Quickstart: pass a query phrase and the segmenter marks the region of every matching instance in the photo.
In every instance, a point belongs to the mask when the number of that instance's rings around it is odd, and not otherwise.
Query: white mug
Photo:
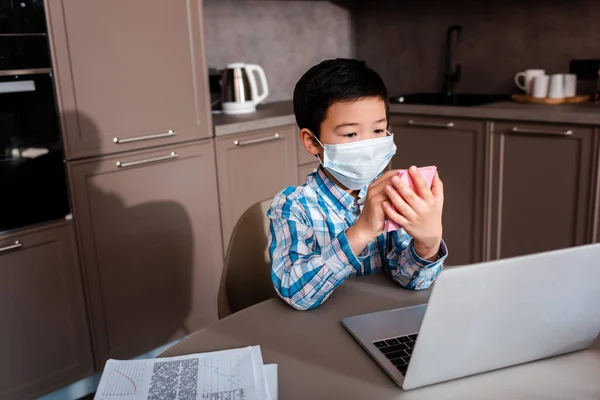
[[[565,97],[564,84],[564,78],[563,74],[554,74],[550,76],[550,80],[549,85],[547,97],[553,99],[562,99]]]
[[[548,92],[549,76],[547,75],[540,75],[534,77],[531,84],[531,96],[535,98],[546,98]]]
[[[516,85],[521,89],[525,91],[527,95],[531,95],[531,84],[534,77],[538,76],[545,75],[545,70],[539,69],[529,69],[525,71],[517,73],[514,78]],[[520,83],[520,78],[524,78],[524,83]]]
[[[573,74],[564,74],[564,96],[567,97],[572,97],[576,96],[577,80],[577,75]]]

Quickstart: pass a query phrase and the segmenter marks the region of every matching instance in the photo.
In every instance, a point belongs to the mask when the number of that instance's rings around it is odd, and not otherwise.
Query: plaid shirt
[[[342,284],[347,277],[373,274],[385,271],[391,274],[392,278],[405,288],[418,290],[428,288],[442,269],[447,253],[446,244],[442,241],[437,261],[431,262],[421,259],[414,250],[411,237],[403,230],[383,233],[369,243],[359,256],[354,254],[348,242],[345,231],[356,222],[361,210],[353,197],[336,186],[320,168],[317,172],[309,175],[304,185],[288,187],[275,197],[267,214],[270,219],[269,249],[272,265],[271,275],[273,284],[280,297],[295,308],[303,310],[317,307],[329,297],[335,288]],[[367,186],[359,191],[359,199],[364,197],[367,191]]]

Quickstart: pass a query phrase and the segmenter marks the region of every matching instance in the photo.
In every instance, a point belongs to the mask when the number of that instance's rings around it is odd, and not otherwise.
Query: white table
[[[600,399],[600,339],[589,349],[584,351],[405,392],[398,387],[347,332],[341,325],[342,318],[359,314],[425,303],[429,295],[428,291],[415,292],[402,289],[387,276],[380,275],[350,279],[337,289],[328,300],[317,309],[309,311],[296,311],[278,299],[269,300],[232,315],[203,330],[196,332],[161,355],[172,356],[254,345],[261,345],[265,363],[277,363],[279,367],[279,399],[428,399],[544,399]]]

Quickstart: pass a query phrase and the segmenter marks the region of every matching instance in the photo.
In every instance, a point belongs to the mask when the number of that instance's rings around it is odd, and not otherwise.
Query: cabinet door
[[[492,258],[502,258],[586,244],[591,221],[593,152],[593,129],[588,127],[522,123],[493,123],[492,142],[493,180],[491,201],[492,205],[492,229],[490,252]]]
[[[421,166],[436,165],[444,185],[445,198],[443,215],[444,239],[449,249],[447,265],[467,264],[483,260],[484,206],[485,184],[485,144],[486,140],[485,121],[409,116],[392,116],[390,120],[398,151],[392,160],[392,168],[397,169],[404,169],[414,165]]]
[[[594,243],[600,243],[600,128],[595,128],[595,137],[594,146],[595,150],[594,163],[594,172],[593,176],[594,186],[594,196],[593,215],[594,225],[592,228],[592,234],[591,241]]]
[[[252,205],[258,202],[274,196],[286,187],[297,183],[296,130],[295,125],[282,127],[217,138],[216,145],[223,238],[224,247],[227,248],[232,231],[239,217]]]
[[[94,369],[81,275],[71,222],[65,221],[0,237],[0,350],[0,400],[33,398],[93,374]]]
[[[209,140],[201,143],[167,147],[158,150],[127,153],[116,156],[67,164],[71,177],[74,212],[88,285],[98,367],[109,357],[131,358],[205,326],[217,319],[216,297],[222,264],[222,254],[218,212],[218,202],[213,141]]]
[[[202,21],[202,0],[180,0],[176,1],[154,0],[104,0],[100,1],[54,0],[47,3],[59,104],[62,119],[67,158],[72,159],[150,147],[212,136],[206,64],[204,59]]]
[[[318,162],[316,163],[312,163],[304,165],[298,167],[298,184],[301,185],[305,183],[308,175],[313,173],[317,171],[319,167],[319,163]]]

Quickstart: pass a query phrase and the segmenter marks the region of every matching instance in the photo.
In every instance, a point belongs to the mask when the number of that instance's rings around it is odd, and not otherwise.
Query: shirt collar
[[[325,200],[338,211],[344,211],[350,209],[355,205],[355,201],[354,197],[339,187],[330,179],[326,175],[321,166],[315,175],[315,180],[318,190],[322,193]],[[368,186],[365,186],[359,191],[358,198],[360,200],[366,196]]]

